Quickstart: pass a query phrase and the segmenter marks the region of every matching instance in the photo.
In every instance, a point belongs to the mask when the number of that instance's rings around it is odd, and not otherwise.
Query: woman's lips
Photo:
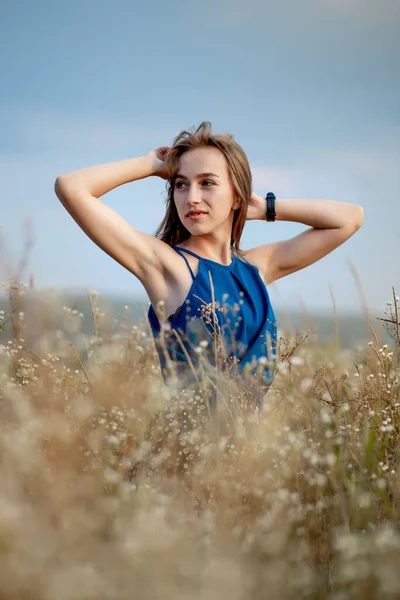
[[[198,213],[194,214],[191,214],[186,217],[192,220],[197,220],[201,217],[206,215],[208,213]]]

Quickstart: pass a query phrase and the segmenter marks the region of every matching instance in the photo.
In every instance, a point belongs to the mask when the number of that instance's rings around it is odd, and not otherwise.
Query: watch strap
[[[272,192],[268,192],[266,196],[266,220],[269,221],[275,221],[276,215],[275,208],[275,204],[276,196]]]

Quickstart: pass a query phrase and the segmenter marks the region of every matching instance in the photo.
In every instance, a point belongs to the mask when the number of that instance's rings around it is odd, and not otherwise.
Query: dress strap
[[[186,251],[200,259],[200,257],[191,251],[187,249],[181,248],[177,246],[172,246],[184,259],[186,262],[192,276],[193,281],[195,278],[195,276],[189,263],[186,257],[181,251],[182,250]]]
[[[185,251],[183,252],[187,252],[192,255],[199,259],[203,258],[201,257],[192,251],[186,248],[181,247],[177,246],[172,246],[176,249],[180,248],[178,249]]]

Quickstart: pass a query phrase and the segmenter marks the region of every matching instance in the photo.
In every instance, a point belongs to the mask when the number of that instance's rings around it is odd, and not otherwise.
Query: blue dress
[[[210,365],[209,377],[213,369],[229,371],[229,377],[239,378],[254,377],[256,373],[260,381],[268,386],[273,379],[276,361],[277,327],[276,320],[267,289],[256,267],[234,252],[231,264],[227,266],[202,257],[188,249],[177,246],[172,246],[185,260],[192,276],[192,284],[186,299],[182,305],[161,325],[153,306],[149,306],[148,317],[160,362],[163,377],[166,382],[171,371],[167,369],[167,360],[171,359],[174,363],[177,374],[186,379],[194,379],[193,368],[197,373],[201,363],[202,373]],[[195,277],[183,250],[199,259],[198,273]],[[189,367],[188,356],[193,366]],[[219,350],[216,354],[216,346]]]

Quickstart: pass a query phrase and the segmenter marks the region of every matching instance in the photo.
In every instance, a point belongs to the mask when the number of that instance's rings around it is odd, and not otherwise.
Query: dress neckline
[[[212,263],[213,264],[220,266],[220,267],[229,268],[233,265],[236,259],[236,255],[234,249],[232,249],[232,251],[233,257],[231,262],[229,265],[225,265],[221,263],[212,260],[201,256],[195,253],[189,249],[174,245],[175,246],[172,247],[181,249],[184,251],[188,252],[200,260]]]

